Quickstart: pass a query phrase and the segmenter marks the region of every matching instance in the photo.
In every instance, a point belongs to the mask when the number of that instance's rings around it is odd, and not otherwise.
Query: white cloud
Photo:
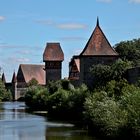
[[[58,23],[57,28],[62,29],[83,29],[87,28],[87,26],[83,24],[75,23],[68,23],[64,24],[59,24]]]
[[[112,0],[96,0],[97,2],[101,2],[108,3],[112,2]]]
[[[19,50],[21,51],[16,51],[16,53],[24,55],[27,55],[31,53],[29,50]]]
[[[4,21],[5,19],[5,17],[4,16],[0,16],[0,21]]]
[[[79,23],[68,23],[70,22],[66,23],[58,23],[50,19],[46,20],[48,19],[44,20],[46,19],[42,20],[36,20],[37,23],[50,26],[55,27],[61,29],[83,29],[87,28],[87,25]]]
[[[28,58],[20,58],[14,57],[10,57],[6,60],[9,60],[7,61],[14,64],[19,63],[26,63],[30,61]]]
[[[140,0],[129,0],[129,2],[134,3],[140,3]]]
[[[27,58],[17,58],[16,61],[20,63],[25,63],[31,61]]]

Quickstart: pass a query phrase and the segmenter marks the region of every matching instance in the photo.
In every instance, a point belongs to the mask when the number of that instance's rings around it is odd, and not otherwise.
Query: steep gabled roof
[[[78,58],[76,59],[74,59],[74,61],[76,65],[78,71],[80,72],[80,59]]]
[[[2,75],[2,82],[5,83],[6,83],[6,80],[4,72]]]
[[[75,55],[71,60],[71,62],[69,64],[70,68],[71,66],[70,72],[73,68],[74,67],[76,66],[77,71],[80,72],[80,60],[77,56],[75,59]]]
[[[14,71],[12,79],[12,83],[16,83],[17,79],[16,74]]]
[[[79,78],[79,74],[77,73],[80,73],[80,61],[79,57],[75,56],[77,57],[73,56],[73,58],[72,58],[70,63],[69,64],[70,68],[69,66],[69,79],[72,80],[78,80]]]
[[[97,17],[97,23],[95,28],[85,47],[81,54],[79,54],[84,56],[88,55],[92,55],[90,56],[94,55],[92,56],[96,55],[94,56],[99,55],[118,55],[118,54],[111,46],[109,42],[103,32],[99,25],[99,21]]]
[[[45,50],[43,54],[43,59],[44,63],[46,61],[63,61],[64,59],[64,55],[60,45],[60,43],[47,43]]]
[[[23,82],[24,80],[27,84],[31,79],[35,78],[38,82],[39,84],[44,85],[45,85],[45,73],[44,69],[45,67],[44,65],[40,65],[26,64],[21,64],[19,67],[18,73],[17,75],[17,79],[18,79],[22,78],[19,76],[21,76],[20,74],[22,73]]]

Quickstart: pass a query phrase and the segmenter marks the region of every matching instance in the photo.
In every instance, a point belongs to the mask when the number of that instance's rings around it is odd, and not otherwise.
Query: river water
[[[94,138],[89,136],[88,135],[86,131],[75,127],[73,124],[56,122],[52,121],[48,121],[46,117],[41,116],[34,114],[32,114],[25,112],[25,106],[24,102],[7,102],[3,103],[0,103],[0,140],[98,140]]]

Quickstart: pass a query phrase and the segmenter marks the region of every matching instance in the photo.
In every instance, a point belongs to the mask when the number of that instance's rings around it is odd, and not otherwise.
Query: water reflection
[[[76,129],[72,124],[58,123],[54,122],[50,122],[44,117],[33,114],[26,113],[25,110],[25,104],[22,102],[8,102],[4,103],[0,103],[0,140],[10,140],[8,139],[15,140],[91,140],[92,138],[88,136],[86,132],[85,131]]]
[[[1,103],[0,108],[1,109],[0,116],[0,140],[10,140],[8,139],[17,140],[45,140],[45,129],[46,127],[44,121],[45,123],[45,119],[36,115],[32,115],[24,112],[25,106],[25,104],[20,102],[21,103],[17,102],[11,103],[12,102],[7,102],[5,103]]]
[[[92,140],[93,138],[87,136],[87,132],[86,131],[78,130],[71,128],[62,127],[60,128],[48,128],[47,131],[46,136],[46,140],[49,140],[47,139],[52,140]]]

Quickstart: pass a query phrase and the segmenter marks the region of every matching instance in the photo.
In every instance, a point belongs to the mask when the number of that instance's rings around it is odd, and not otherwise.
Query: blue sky
[[[17,72],[19,64],[23,63],[36,64],[42,64],[42,56],[47,42],[60,42],[60,43],[65,55],[65,60],[63,63],[62,77],[68,77],[68,64],[72,56],[80,53],[85,46],[91,34],[94,29],[96,24],[97,16],[99,17],[100,22],[100,26],[111,44],[113,46],[121,41],[134,39],[135,38],[140,38],[140,0],[0,0],[0,67],[2,67],[2,72],[4,71],[7,81],[11,81],[12,75],[14,71]]]

